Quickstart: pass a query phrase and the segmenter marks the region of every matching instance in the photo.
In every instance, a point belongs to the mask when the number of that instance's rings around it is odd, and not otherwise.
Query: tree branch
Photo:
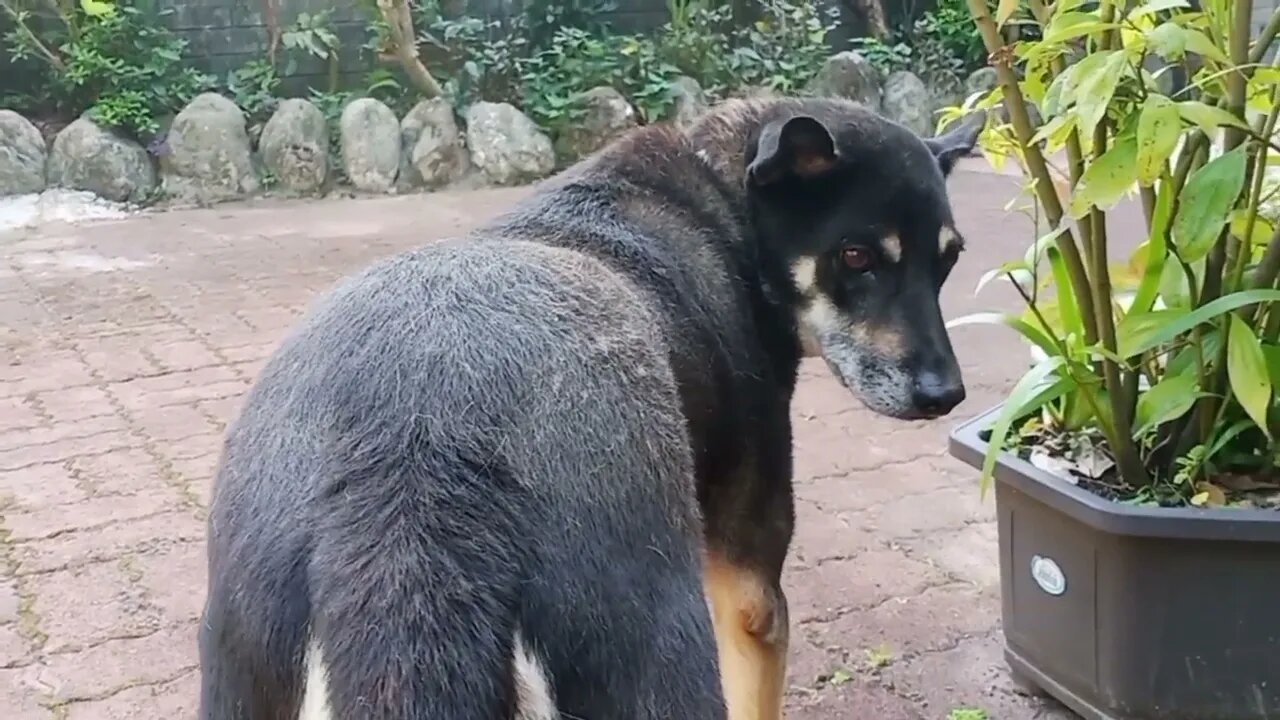
[[[418,54],[410,9],[406,0],[377,0],[377,6],[388,26],[394,54],[414,87],[427,99],[438,97],[443,94],[441,87],[422,62]]]

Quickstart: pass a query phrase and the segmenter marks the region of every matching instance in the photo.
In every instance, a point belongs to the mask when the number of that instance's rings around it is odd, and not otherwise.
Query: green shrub
[[[734,15],[730,6],[702,0],[668,0],[671,21],[658,33],[658,54],[665,61],[696,80],[713,96],[722,96],[747,86],[762,86],[784,93],[798,93],[816,75],[831,52],[827,34],[834,29],[838,11],[833,7],[821,10],[817,3],[788,0],[758,0],[748,8],[752,21],[745,23]]]
[[[673,82],[679,73],[678,69],[658,57],[657,49],[652,40],[639,36],[607,34],[596,36],[577,28],[562,28],[552,37],[551,46],[520,63],[523,84],[521,104],[534,120],[554,133],[576,120],[579,110],[576,101],[580,94],[597,86],[611,86],[630,98],[646,121],[656,120],[666,113],[673,101]]]
[[[1263,213],[1280,112],[1280,72],[1265,62],[1280,16],[1273,17],[1268,31],[1250,39],[1249,4],[1212,0],[1195,9],[1183,1],[1153,0],[1132,4],[1029,4],[1040,39],[1010,42],[999,27],[1013,21],[1020,3],[1002,1],[994,14],[970,0],[1002,79],[1001,86],[944,113],[939,124],[1003,102],[1007,115],[990,115],[980,145],[993,160],[1013,156],[1025,170],[1041,232],[1024,253],[993,269],[981,283],[1005,277],[1026,302],[1024,312],[979,314],[951,321],[952,326],[986,321],[1015,328],[1040,357],[1009,393],[991,430],[982,479],[989,484],[998,454],[1007,447],[1046,454],[1072,468],[1072,481],[1106,498],[1141,504],[1249,507],[1249,488],[1275,487],[1280,461],[1280,395],[1280,231]],[[1110,212],[1131,195],[1139,196],[1144,227],[1122,230],[1140,242],[1125,262],[1115,262]],[[1197,93],[1167,92],[1147,68],[1149,59],[1164,64],[1161,74],[1181,65]],[[1068,160],[1061,175],[1045,160],[1061,153]]]
[[[274,66],[266,59],[251,61],[227,74],[226,88],[238,106],[246,112],[250,125],[266,121],[279,103],[279,92],[280,79]]]
[[[160,24],[161,13],[152,2],[114,3],[88,0],[57,15],[41,15],[10,0],[2,3],[15,25],[5,36],[5,45],[15,61],[33,63],[37,68],[32,96],[41,100],[28,111],[54,111],[73,117],[87,110],[95,120],[143,139],[159,130],[159,118],[180,108],[194,96],[211,87],[214,79],[189,67],[182,59],[187,44]]]

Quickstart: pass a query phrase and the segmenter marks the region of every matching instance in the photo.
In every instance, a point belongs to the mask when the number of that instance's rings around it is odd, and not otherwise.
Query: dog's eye
[[[873,257],[871,252],[864,248],[850,247],[842,250],[842,259],[844,263],[848,268],[861,271],[869,268],[873,262]]]

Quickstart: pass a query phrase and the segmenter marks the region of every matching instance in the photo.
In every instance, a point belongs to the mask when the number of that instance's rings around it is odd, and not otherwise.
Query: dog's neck
[[[685,136],[696,151],[699,158],[710,166],[726,185],[742,195],[739,199],[745,204],[747,152],[748,141],[766,113],[778,101],[734,99],[717,105],[685,132]]]

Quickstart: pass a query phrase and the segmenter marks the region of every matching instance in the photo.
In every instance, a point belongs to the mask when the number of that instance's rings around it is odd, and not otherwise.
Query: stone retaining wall
[[[116,202],[144,203],[163,199],[181,204],[206,204],[267,192],[295,195],[321,195],[340,187],[364,193],[402,192],[462,185],[510,185],[535,181],[594,152],[638,124],[638,114],[625,96],[612,87],[597,87],[579,96],[581,120],[554,141],[516,107],[506,103],[479,102],[459,113],[444,98],[421,102],[400,119],[381,101],[363,97],[348,104],[334,128],[315,105],[304,99],[284,100],[260,132],[250,133],[244,112],[229,99],[213,92],[198,96],[176,116],[163,139],[145,148],[84,116],[67,126],[48,145],[30,122],[12,111],[0,111],[0,196],[39,193],[47,187],[86,191]],[[857,52],[846,51],[830,57],[806,94],[852,99],[925,136],[933,135],[935,111],[964,99],[931,89],[909,71],[884,76]],[[671,121],[686,127],[706,109],[706,96],[693,78],[680,78]],[[969,77],[969,93],[992,86],[990,70]],[[753,95],[769,91],[746,89],[743,94]],[[331,136],[336,132],[338,144],[331,147]]]

